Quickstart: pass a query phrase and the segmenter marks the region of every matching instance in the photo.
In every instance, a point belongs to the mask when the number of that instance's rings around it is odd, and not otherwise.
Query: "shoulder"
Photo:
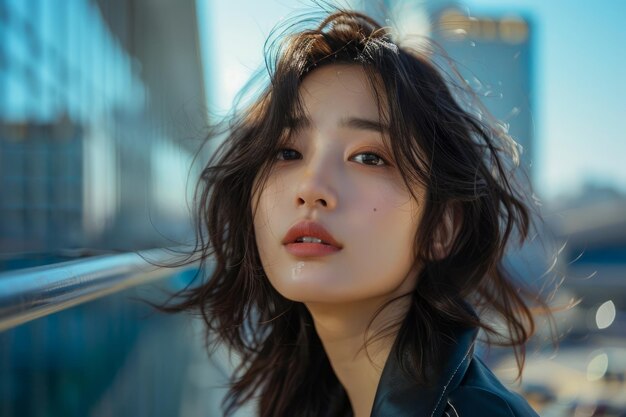
[[[465,417],[480,416],[503,417],[539,417],[536,413],[520,395],[507,389],[478,357],[473,357],[461,383],[454,389],[449,394],[447,407],[443,415],[453,417],[461,416]]]

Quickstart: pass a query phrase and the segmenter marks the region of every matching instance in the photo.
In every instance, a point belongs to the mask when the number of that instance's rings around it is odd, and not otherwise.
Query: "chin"
[[[349,296],[343,292],[338,291],[331,285],[322,283],[318,282],[313,282],[305,283],[301,281],[297,283],[291,282],[286,283],[284,282],[278,283],[272,282],[272,286],[285,298],[292,301],[306,303],[310,302],[323,303],[333,303],[349,301]]]
[[[316,276],[308,280],[304,277],[298,282],[287,282],[283,281],[279,282],[271,281],[272,286],[284,297],[289,300],[296,302],[322,304],[348,304],[368,300],[377,299],[383,297],[391,291],[386,289],[368,289],[361,286],[358,291],[355,291],[356,283],[352,283],[348,286],[344,286],[338,285],[337,279],[324,279],[324,277]]]

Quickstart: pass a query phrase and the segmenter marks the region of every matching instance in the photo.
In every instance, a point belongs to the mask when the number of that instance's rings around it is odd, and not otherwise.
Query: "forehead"
[[[384,112],[385,97],[383,88],[373,88],[371,79],[365,69],[361,65],[337,64],[330,64],[316,69],[305,77],[299,89],[299,95],[305,111],[313,117],[319,116],[340,114],[378,119],[379,113],[379,99]],[[376,75],[374,81],[381,85],[380,81]]]

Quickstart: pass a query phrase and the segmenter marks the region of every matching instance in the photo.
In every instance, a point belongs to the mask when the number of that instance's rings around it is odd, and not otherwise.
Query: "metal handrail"
[[[0,273],[0,332],[24,323],[76,305],[139,285],[155,281],[196,266],[196,263],[178,267],[160,267],[152,264],[166,264],[172,261],[172,255],[162,248],[142,252],[100,256],[25,269]]]

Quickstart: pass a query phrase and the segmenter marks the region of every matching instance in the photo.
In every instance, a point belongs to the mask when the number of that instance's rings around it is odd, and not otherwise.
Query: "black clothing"
[[[474,328],[457,331],[453,343],[447,352],[446,364],[436,383],[428,386],[418,385],[401,371],[397,359],[392,351],[385,364],[376,393],[371,417],[539,417],[521,396],[506,389],[481,360],[473,354],[477,332]],[[347,417],[353,416],[345,390],[341,402],[333,405],[334,411],[327,415]]]

